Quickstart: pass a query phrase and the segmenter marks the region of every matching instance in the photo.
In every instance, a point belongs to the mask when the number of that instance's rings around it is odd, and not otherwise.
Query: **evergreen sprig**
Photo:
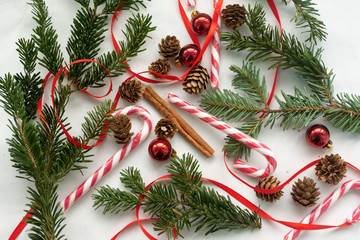
[[[309,86],[319,97],[324,98],[331,99],[332,89],[332,71],[328,71],[321,58],[322,48],[316,48],[312,42],[308,45],[301,42],[296,36],[289,34],[284,31],[280,33],[277,28],[270,25],[265,26],[265,12],[261,4],[256,4],[253,8],[249,5],[247,12],[247,17],[246,22],[252,34],[248,36],[243,35],[237,30],[221,33],[221,40],[228,43],[226,49],[239,51],[248,50],[247,60],[252,61],[260,59],[273,63],[269,68],[275,68],[279,67],[283,69],[293,68],[297,70],[298,77],[307,82]]]
[[[257,137],[263,126],[272,126],[280,119],[280,125],[285,130],[289,129],[300,130],[306,127],[314,120],[322,116],[337,128],[355,133],[360,131],[360,120],[359,98],[357,95],[339,94],[335,98],[333,86],[334,75],[331,69],[329,72],[322,59],[323,48],[316,48],[316,39],[324,40],[326,36],[324,24],[315,18],[318,14],[312,2],[307,0],[293,0],[298,13],[294,19],[299,26],[309,25],[311,42],[303,43],[294,35],[289,34],[284,31],[279,32],[277,28],[266,23],[266,15],[262,5],[257,3],[254,7],[248,6],[246,22],[251,34],[246,35],[237,30],[222,33],[221,38],[227,45],[227,50],[247,51],[247,59],[241,67],[231,66],[230,68],[235,74],[232,84],[235,89],[240,89],[245,94],[241,96],[229,90],[212,90],[203,95],[200,104],[203,109],[218,118],[229,121],[244,121],[238,129],[253,137]],[[267,93],[264,78],[261,82],[259,71],[252,62],[262,60],[270,63],[269,69],[279,67],[283,69],[294,68],[299,78],[307,83],[308,87],[303,90],[295,88],[294,94],[282,93],[282,99],[274,96],[279,105],[280,109],[271,109],[267,102]],[[250,154],[250,148],[230,137],[226,137],[226,144],[223,149],[227,152],[227,156],[243,157],[248,158]],[[249,108],[257,110],[252,116],[249,112]],[[248,103],[256,103],[256,108]],[[261,112],[260,117],[254,115]]]
[[[252,212],[240,208],[232,203],[229,197],[224,197],[211,188],[202,186],[202,174],[198,171],[199,165],[197,160],[194,160],[192,155],[188,154],[181,157],[183,158],[173,158],[168,169],[171,179],[170,183],[155,184],[149,187],[146,192],[144,183],[139,171],[131,167],[126,170],[122,171],[120,180],[130,189],[130,192],[121,190],[107,186],[99,189],[97,194],[93,195],[94,203],[94,207],[98,208],[103,207],[103,212],[118,212],[134,208],[140,204],[144,205],[144,211],[149,213],[153,217],[157,219],[154,225],[154,230],[166,235],[168,239],[174,238],[174,229],[180,237],[181,235],[181,229],[195,227],[195,231],[204,230],[206,235],[224,229],[230,230],[243,229],[248,227],[257,228],[261,228],[261,219],[256,212]]]
[[[310,0],[292,0],[296,10],[296,14],[291,21],[295,21],[297,27],[302,28],[307,28],[309,29],[303,32],[310,34],[306,41],[314,41],[316,44],[317,40],[322,41],[326,40],[327,33],[325,31],[325,25],[322,21],[318,19],[319,13],[315,6],[317,5]],[[283,0],[283,2],[286,6],[288,4],[288,0]]]
[[[53,74],[56,74],[63,65],[64,60],[62,52],[60,50],[60,45],[58,42],[58,36],[55,29],[53,28],[51,18],[49,15],[48,8],[43,0],[33,0],[29,3],[32,7],[33,18],[38,25],[33,31],[32,39],[34,40],[37,46],[38,51],[42,53],[43,57],[39,59],[40,65],[44,67]]]
[[[89,162],[92,156],[89,149],[78,148],[67,139],[59,122],[59,119],[68,132],[71,127],[65,113],[66,107],[72,94],[80,89],[95,86],[103,86],[106,75],[103,68],[101,72],[91,64],[73,65],[70,69],[69,76],[69,83],[64,83],[65,72],[61,74],[53,93],[54,106],[43,104],[40,118],[36,118],[37,104],[43,92],[42,84],[44,80],[37,71],[37,62],[54,75],[64,65],[64,58],[57,41],[58,37],[54,28],[46,5],[44,0],[32,0],[30,3],[36,24],[30,40],[20,39],[17,44],[20,61],[25,71],[13,75],[8,74],[0,78],[0,104],[10,116],[9,127],[12,132],[12,138],[7,140],[11,159],[21,178],[31,181],[33,187],[29,188],[29,202],[27,206],[31,207],[33,217],[26,220],[32,225],[28,234],[30,239],[45,239],[52,240],[65,238],[62,231],[65,226],[61,208],[58,199],[57,190],[58,182],[73,170],[81,170],[86,167],[85,163]],[[85,58],[97,59],[110,70],[112,76],[119,76],[127,66],[125,63],[139,52],[144,50],[142,47],[150,32],[155,29],[151,25],[151,16],[136,15],[128,20],[127,29],[135,29],[136,32],[125,31],[127,39],[123,41],[122,53],[110,52],[98,57],[100,45],[103,41],[107,25],[108,15],[118,10],[137,9],[145,4],[141,0],[119,1],[110,0],[104,1],[93,1],[94,6],[90,8],[90,0],[77,0],[82,7],[77,13],[72,25],[70,38],[67,47],[70,62]],[[112,101],[105,101],[87,114],[82,125],[82,135],[73,138],[83,144],[88,145],[91,141],[100,139],[107,132],[102,130],[107,122],[109,113],[113,106]],[[75,87],[70,83],[77,83]],[[119,4],[124,6],[118,9]]]

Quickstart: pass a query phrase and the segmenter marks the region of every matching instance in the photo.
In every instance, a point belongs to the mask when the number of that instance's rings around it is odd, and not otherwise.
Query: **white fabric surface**
[[[324,48],[323,59],[327,67],[334,70],[336,77],[334,83],[336,93],[346,92],[359,95],[359,83],[360,49],[359,42],[360,2],[355,0],[341,2],[333,0],[317,1],[320,17],[326,25],[328,34],[327,41],[319,44]],[[304,165],[329,153],[338,153],[348,161],[359,167],[360,135],[342,132],[320,118],[315,122],[326,124],[330,130],[335,147],[329,151],[310,147],[305,140],[305,129],[301,131],[282,131],[278,124],[272,129],[264,128],[258,139],[272,149],[277,157],[278,165],[275,175],[283,182]],[[283,220],[299,222],[312,209],[302,208],[294,203],[290,196],[291,186],[285,188],[283,197],[280,201],[270,204],[257,199],[253,191],[237,181],[227,172],[223,164],[221,149],[224,143],[224,134],[183,112],[175,108],[216,151],[208,160],[179,134],[170,141],[179,154],[190,152],[200,161],[203,176],[217,180],[235,189],[276,218]],[[7,239],[24,215],[28,195],[26,191],[28,182],[15,177],[19,174],[12,166],[5,138],[11,138],[11,133],[7,126],[8,115],[1,108],[0,117],[1,136],[0,141],[0,223],[0,239]],[[93,202],[91,198],[93,190],[65,213],[67,225],[63,233],[70,239],[109,239],[120,229],[135,218],[133,212],[103,215],[100,209],[96,211],[92,208]],[[32,19],[31,8],[25,1],[10,1],[0,0],[0,73],[2,77],[9,72],[14,74],[22,70],[16,50],[15,42],[22,37],[29,38],[35,23]],[[158,27],[146,44],[147,50],[131,61],[132,69],[137,72],[146,70],[149,64],[159,58],[157,45],[165,35],[176,35],[183,45],[191,42],[180,17],[176,0],[153,0],[144,11],[153,15],[153,24]],[[103,180],[98,186],[108,184],[113,187],[123,188],[119,181],[119,172],[128,166],[138,167],[147,183],[165,174],[167,162],[162,163],[151,160],[147,153],[147,146],[155,136],[152,132],[148,139]],[[264,219],[262,230],[221,231],[206,237],[203,232],[183,231],[184,239],[282,239],[290,229]],[[59,198],[62,199],[111,156],[119,148],[109,136],[104,143],[92,151],[95,155],[94,160],[82,174],[72,171],[59,185]],[[71,0],[62,1],[48,0],[48,6],[66,60],[68,58],[65,48],[72,20],[79,6],[76,2]],[[341,224],[359,204],[360,197],[357,190],[348,194],[319,219],[316,223],[325,224]],[[100,102],[82,94],[75,94],[71,98],[66,113],[73,128],[70,133],[75,136],[80,133],[80,126],[84,114]],[[358,224],[341,229],[302,232],[300,239],[355,239],[360,233]],[[221,55],[220,88],[230,88],[233,74],[228,69],[231,64],[241,65],[244,54],[226,51],[222,48]],[[276,93],[279,97],[281,90],[293,94],[293,86],[303,87],[304,83],[295,78],[293,70],[280,71]],[[155,85],[154,88],[164,99],[168,92],[172,91],[194,104],[198,105],[199,96],[190,96],[183,92],[180,82],[165,86]],[[294,13],[294,9],[291,5],[286,7],[278,0],[277,4],[284,29],[296,33],[300,32],[290,20]],[[119,239],[146,239],[137,225],[120,234]],[[198,0],[196,9],[202,12],[212,13],[212,0]],[[116,24],[116,37],[122,40],[121,29],[130,12],[122,12]],[[319,203],[337,187],[318,182],[321,192]],[[150,110],[155,124],[162,116],[143,99],[138,104]],[[274,70],[266,71],[268,64],[259,64],[263,67],[261,74],[265,75],[270,89],[273,80]],[[259,166],[264,166],[265,160],[258,153],[253,153],[250,163]],[[106,34],[106,40],[101,49],[102,53],[113,49],[109,30]],[[275,19],[269,9],[267,2],[263,0],[269,23],[276,24]],[[210,70],[210,54],[208,50],[203,58],[203,65]],[[114,80],[114,91],[127,76],[120,76]],[[359,175],[350,170],[345,180],[358,179]],[[253,3],[253,1],[237,1],[225,0],[224,5],[236,3]],[[315,178],[314,170],[310,169],[301,175]],[[184,69],[175,67],[171,73],[180,75]],[[239,173],[239,175],[254,185],[258,182]],[[18,239],[27,239],[27,228]],[[190,14],[192,9],[186,6],[184,1],[185,10]],[[126,102],[120,100],[119,106],[125,106]],[[47,71],[39,67],[44,77]],[[135,120],[134,129],[141,124]],[[271,106],[276,108],[277,104],[274,100]],[[113,99],[115,91],[108,97]],[[151,229],[151,224],[147,223],[147,229]]]

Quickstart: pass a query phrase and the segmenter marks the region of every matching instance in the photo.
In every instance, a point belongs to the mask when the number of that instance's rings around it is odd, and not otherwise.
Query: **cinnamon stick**
[[[205,140],[198,135],[195,131],[176,111],[163,99],[148,85],[145,89],[143,96],[166,118],[174,122],[180,133],[185,136],[188,141],[192,144],[207,157],[210,157],[215,151],[209,146]]]

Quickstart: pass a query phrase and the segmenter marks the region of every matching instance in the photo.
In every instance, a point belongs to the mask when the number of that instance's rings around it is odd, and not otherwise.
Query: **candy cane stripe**
[[[247,174],[252,177],[264,178],[268,176],[274,172],[276,168],[277,164],[274,156],[272,152],[268,147],[247,135],[235,128],[234,128],[218,119],[199,109],[187,102],[181,99],[173,93],[169,93],[168,98],[170,102],[183,109],[188,112],[217,129],[220,130],[233,138],[243,143],[258,152],[264,156],[268,163],[267,167],[264,169],[260,169],[249,165],[245,163],[240,160],[236,160],[234,166],[238,170]]]
[[[333,205],[335,204],[335,202],[348,192],[353,189],[358,188],[360,188],[360,181],[358,180],[349,180],[343,184],[331,194],[319,205],[307,216],[300,222],[310,224],[317,220],[323,213]],[[350,218],[347,219],[347,222],[352,223],[359,221],[360,217],[360,206],[358,206],[353,212]],[[284,240],[292,240],[296,239],[299,235],[301,230],[293,229],[284,237]]]
[[[69,208],[80,198],[84,195],[97,183],[109,172],[115,167],[137,146],[147,137],[150,132],[152,127],[152,123],[151,116],[148,111],[141,107],[135,106],[131,106],[120,110],[113,114],[115,116],[122,114],[130,115],[135,114],[142,118],[144,121],[144,123],[141,130],[126,144],[117,152],[102,166],[96,171],[76,189],[63,200],[61,204],[64,212]]]

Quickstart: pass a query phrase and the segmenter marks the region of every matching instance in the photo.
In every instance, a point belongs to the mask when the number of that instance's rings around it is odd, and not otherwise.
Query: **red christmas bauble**
[[[202,35],[207,35],[210,29],[212,19],[208,14],[204,13],[194,13],[191,22],[191,27],[194,33],[201,36]]]
[[[189,67],[191,67],[195,62],[200,53],[201,49],[197,45],[193,44],[188,44],[181,48],[178,59],[180,62],[180,63]]]
[[[155,139],[149,144],[148,151],[151,158],[158,161],[163,161],[167,160],[170,156],[172,152],[172,148],[170,143],[167,140],[163,139]]]
[[[326,126],[325,126],[321,124],[316,124],[309,127],[306,132],[306,139],[309,144],[314,147],[332,148],[332,143],[330,140],[330,133]]]

